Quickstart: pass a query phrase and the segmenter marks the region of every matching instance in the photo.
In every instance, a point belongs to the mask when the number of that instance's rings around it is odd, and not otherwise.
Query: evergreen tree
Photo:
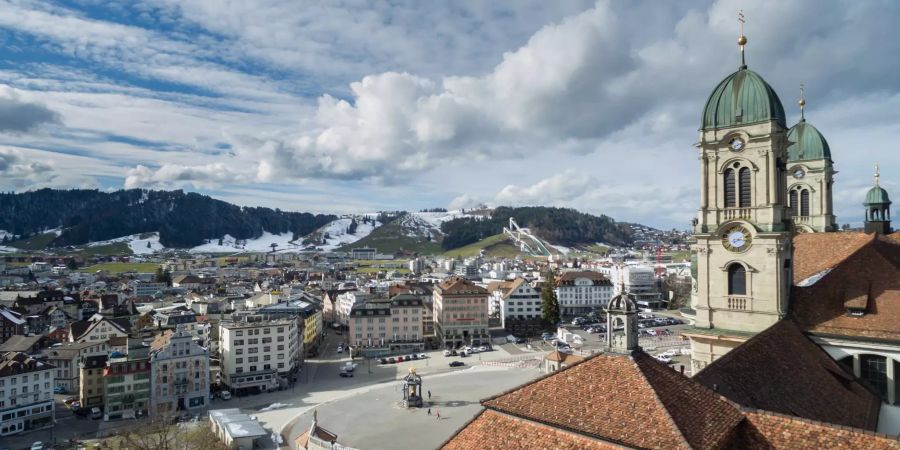
[[[78,269],[78,265],[74,259],[68,259],[66,262],[66,266],[70,271],[74,271]]]
[[[555,273],[551,270],[543,284],[541,293],[542,307],[542,317],[545,324],[548,329],[554,329],[560,323],[560,312],[558,300],[555,293]]]

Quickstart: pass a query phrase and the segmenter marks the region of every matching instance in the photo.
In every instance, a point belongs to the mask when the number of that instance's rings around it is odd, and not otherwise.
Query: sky
[[[663,228],[686,229],[699,204],[698,128],[704,104],[716,84],[739,67],[737,11],[744,9],[748,67],[763,76],[781,97],[791,126],[799,120],[799,83],[806,84],[806,118],[828,139],[837,170],[834,199],[838,222],[861,226],[865,193],[873,184],[874,163],[881,163],[881,186],[900,197],[900,155],[894,139],[900,132],[900,40],[892,38],[900,2],[871,0],[652,1],[469,1],[315,2],[240,0],[58,1],[0,0],[0,190],[23,191],[45,187],[181,189],[200,192],[234,203],[299,211],[341,213],[487,205],[534,205],[563,206]]]

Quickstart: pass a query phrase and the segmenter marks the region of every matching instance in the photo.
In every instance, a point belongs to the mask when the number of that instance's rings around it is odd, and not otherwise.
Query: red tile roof
[[[815,334],[884,340],[896,342],[900,340],[900,242],[884,237],[877,238],[872,235],[865,235],[867,239],[862,246],[854,247],[853,252],[836,263],[829,263],[830,271],[814,283],[792,287],[791,314],[804,330]],[[795,259],[799,251],[802,258],[809,259],[812,252],[808,246],[826,246],[831,239],[804,238],[804,247],[795,248]],[[848,307],[863,312],[862,316],[848,314]],[[846,233],[821,233],[814,236]]]
[[[839,233],[808,233],[796,235],[793,240],[793,283],[797,284],[804,280],[825,270],[836,266],[858,250],[875,239],[875,235],[856,232],[841,232]]]
[[[643,352],[638,351],[630,355],[601,354],[512,391],[482,402],[487,408],[624,445],[648,448],[716,448],[727,440],[742,418],[741,413],[732,405],[708,389],[694,382]]]
[[[862,450],[873,449],[900,449],[900,443],[896,438],[852,428],[832,425],[773,413],[758,411],[749,411],[745,413],[747,419],[741,431],[740,442],[742,448],[776,450],[809,450],[832,449]]]
[[[782,320],[716,360],[694,376],[693,380],[710,388],[715,387],[716,392],[743,406],[847,426],[872,430],[877,426],[880,398],[862,385],[842,368],[815,343],[806,336],[792,320]]]
[[[541,449],[568,450],[595,450],[618,449],[622,447],[532,421],[519,418],[491,410],[484,410],[442,446],[442,450],[518,450]]]
[[[488,293],[485,289],[472,283],[466,279],[461,277],[451,277],[442,281],[437,288],[441,295],[483,295]]]

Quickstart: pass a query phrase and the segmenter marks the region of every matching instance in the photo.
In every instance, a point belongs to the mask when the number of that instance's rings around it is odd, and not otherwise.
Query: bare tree
[[[181,450],[185,449],[198,450],[227,450],[228,448],[224,443],[212,433],[207,422],[178,424],[168,417],[161,417],[152,421],[149,425],[123,432],[118,435],[119,447],[124,449],[137,450]]]

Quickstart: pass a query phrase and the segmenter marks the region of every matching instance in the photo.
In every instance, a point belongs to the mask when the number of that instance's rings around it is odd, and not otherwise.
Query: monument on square
[[[409,374],[403,378],[403,406],[407,408],[423,406],[422,389],[422,380],[421,376],[417,375],[415,368],[409,368]]]

